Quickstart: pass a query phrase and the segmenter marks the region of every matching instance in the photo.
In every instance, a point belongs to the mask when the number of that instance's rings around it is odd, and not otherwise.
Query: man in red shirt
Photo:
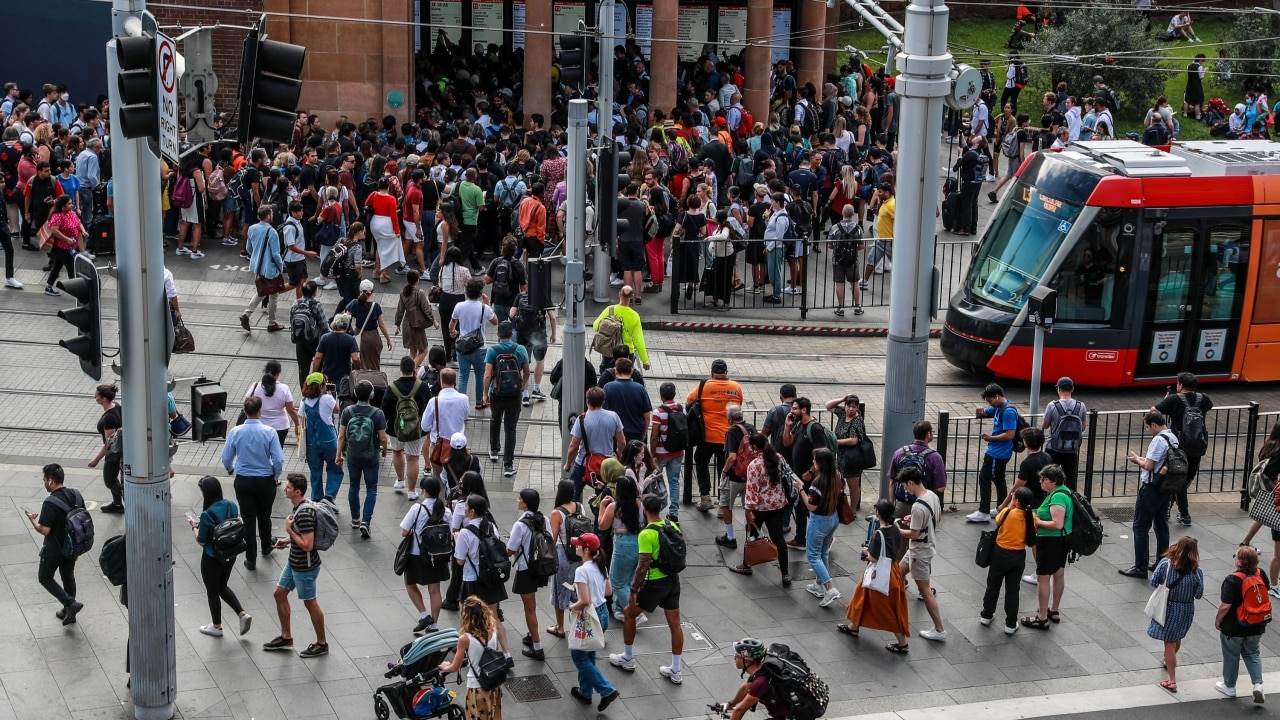
[[[538,258],[542,256],[547,228],[547,210],[541,199],[546,187],[540,182],[535,182],[531,190],[531,194],[524,197],[517,206],[518,221],[523,238],[524,258],[526,268],[529,257]]]
[[[403,209],[404,243],[404,255],[406,259],[412,257],[416,258],[419,268],[425,272],[425,263],[423,251],[424,243],[424,235],[421,227],[423,198],[421,185],[427,175],[424,170],[419,168],[413,170],[404,191]]]

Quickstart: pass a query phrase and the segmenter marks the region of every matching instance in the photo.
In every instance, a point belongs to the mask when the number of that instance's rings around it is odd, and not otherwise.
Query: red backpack
[[[1237,620],[1242,627],[1255,627],[1264,626],[1272,620],[1272,605],[1268,592],[1268,588],[1259,571],[1251,575],[1247,576],[1241,572],[1232,573],[1232,575],[1241,579],[1241,590],[1242,600],[1237,609]]]
[[[751,137],[755,122],[753,116],[748,109],[744,106],[739,108],[740,116],[740,121],[736,133],[737,137],[746,139]]]

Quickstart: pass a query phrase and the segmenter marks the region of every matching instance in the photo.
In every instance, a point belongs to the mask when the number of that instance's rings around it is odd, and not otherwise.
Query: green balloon
[[[399,108],[404,104],[405,100],[403,93],[397,90],[393,90],[388,93],[387,98],[387,104],[392,108]]]

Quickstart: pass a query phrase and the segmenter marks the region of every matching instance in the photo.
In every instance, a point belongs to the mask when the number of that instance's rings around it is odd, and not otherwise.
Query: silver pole
[[[902,70],[897,85],[902,96],[901,137],[921,140],[902,144],[896,167],[896,216],[894,232],[894,267],[891,283],[889,330],[886,364],[886,396],[884,414],[883,457],[891,457],[893,450],[911,442],[913,424],[925,417],[928,341],[931,316],[931,290],[938,186],[937,177],[944,96],[950,92],[951,55],[946,50],[949,11],[943,0],[914,0],[907,8],[903,51],[896,58]],[[888,495],[888,474],[881,473],[881,497]]]
[[[160,208],[161,176],[159,159],[146,139],[124,139],[116,126],[111,136],[117,246],[121,380],[123,395],[130,400],[123,405],[124,462],[129,601],[129,657],[135,720],[167,720],[175,715],[176,659],[166,386],[166,304],[163,286],[162,216]],[[144,29],[155,32],[155,20],[145,12],[145,0],[113,0],[113,36],[135,34],[140,19]],[[114,41],[107,43],[107,69],[111,108],[121,108],[117,79],[119,70]]]
[[[1045,329],[1043,324],[1036,324],[1034,331],[1033,352],[1030,397],[1030,403],[1027,412],[1028,418],[1040,414],[1040,402],[1042,367]]]
[[[569,437],[567,419],[584,412],[585,388],[584,364],[586,355],[585,336],[585,284],[584,280],[587,137],[587,100],[576,99],[569,102],[569,117],[567,182],[565,302],[567,316],[563,335],[561,389],[562,457],[567,455]],[[605,275],[596,275],[597,286],[602,280],[607,284],[607,265]]]
[[[593,262],[593,301],[604,304],[610,300],[612,289],[609,282],[611,256],[608,250],[616,239],[616,211],[610,219],[615,222],[600,222],[602,216],[599,211],[606,199],[617,195],[616,181],[617,169],[600,162],[600,158],[616,158],[615,153],[597,153],[596,176],[596,206],[597,210],[596,247]],[[613,34],[615,5],[614,0],[601,0],[597,18],[600,40],[598,44],[599,56],[599,70],[597,108],[597,131],[601,149],[614,142],[613,136],[612,107],[614,101]],[[611,165],[616,165],[616,160],[609,160]]]

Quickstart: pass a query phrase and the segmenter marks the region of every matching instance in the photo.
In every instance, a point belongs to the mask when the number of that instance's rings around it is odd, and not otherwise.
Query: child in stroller
[[[446,716],[451,720],[462,720],[464,714],[462,706],[454,703],[455,693],[444,688],[445,678],[438,667],[452,652],[459,640],[456,629],[443,629],[418,638],[401,648],[399,664],[388,664],[389,670],[385,674],[386,678],[398,677],[402,680],[379,687],[374,694],[374,711],[378,720],[389,720],[392,710],[400,720],[421,720]]]

